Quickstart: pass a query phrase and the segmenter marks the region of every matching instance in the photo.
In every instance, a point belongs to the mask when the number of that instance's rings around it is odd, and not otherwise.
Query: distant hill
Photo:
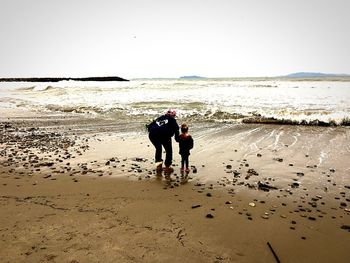
[[[305,72],[296,72],[298,73],[293,73],[282,77],[295,78],[312,78],[329,77],[350,77],[350,75],[344,74],[331,74],[323,73]]]
[[[204,79],[205,77],[198,76],[194,75],[190,76],[183,76],[179,78],[181,79]]]
[[[0,82],[53,82],[73,80],[74,81],[128,81],[127,79],[119,78],[121,77],[112,76],[109,76],[105,77],[84,77],[80,78],[62,77],[43,77],[23,78],[0,78]]]

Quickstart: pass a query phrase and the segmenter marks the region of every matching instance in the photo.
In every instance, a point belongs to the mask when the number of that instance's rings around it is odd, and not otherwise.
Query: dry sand
[[[350,130],[346,128],[332,128],[264,125],[206,124],[192,124],[191,132],[195,140],[195,147],[191,153],[190,162],[194,167],[188,176],[179,174],[177,147],[174,143],[174,173],[169,180],[155,175],[153,160],[154,149],[142,129],[129,133],[113,132],[110,122],[91,119],[72,119],[44,116],[37,118],[12,118],[0,123],[0,262],[278,262],[268,244],[272,247],[280,262],[348,262],[350,247],[350,177]]]

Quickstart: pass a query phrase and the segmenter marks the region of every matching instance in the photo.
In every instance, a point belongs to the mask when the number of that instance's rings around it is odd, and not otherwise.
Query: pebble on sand
[[[342,224],[341,229],[348,230],[350,233],[350,225],[343,225]]]

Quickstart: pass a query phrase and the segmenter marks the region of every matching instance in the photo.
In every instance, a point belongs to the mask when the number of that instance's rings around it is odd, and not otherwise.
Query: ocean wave
[[[56,112],[84,114],[94,114],[109,118],[117,119],[122,117],[131,119],[135,118],[144,120],[153,119],[165,113],[168,108],[175,108],[178,112],[178,118],[190,122],[237,122],[252,123],[275,124],[306,125],[331,126],[340,124],[346,115],[337,119],[330,118],[326,119],[325,116],[330,113],[325,111],[321,116],[318,111],[311,114],[306,114],[303,112],[291,114],[291,112],[284,115],[279,112],[270,112],[267,114],[262,114],[256,111],[246,112],[248,113],[236,112],[229,112],[219,108],[213,109],[208,109],[208,105],[200,103],[191,103],[179,105],[165,101],[158,104],[152,104],[152,102],[133,103],[132,105],[120,105],[112,107],[89,106],[83,105],[62,105],[52,104],[44,105],[45,110]],[[17,101],[17,104],[28,105],[28,102],[20,101],[22,102]],[[323,119],[319,119],[319,117],[323,117]]]
[[[320,126],[324,127],[341,126],[350,126],[350,118],[344,117],[341,121],[337,121],[330,119],[327,121],[323,121],[318,119],[306,120],[305,119],[300,121],[299,120],[289,119],[270,117],[260,116],[256,116],[254,117],[244,118],[241,122],[248,124],[270,124],[285,125],[289,125],[310,126]]]
[[[175,108],[183,111],[184,110],[200,110],[205,109],[208,105],[207,103],[198,101],[186,102],[188,101],[172,101],[168,100],[158,101],[160,100],[155,101],[151,100],[153,101],[134,102],[129,104],[129,108],[130,107],[138,109],[163,109]]]
[[[35,86],[33,89],[33,91],[46,91],[55,90],[59,90],[63,88],[59,87],[55,87],[50,85],[49,86],[43,85],[37,85],[39,86]]]
[[[31,103],[32,104],[31,102],[24,99],[17,98],[5,97],[0,98],[0,102],[3,104],[11,105],[15,107],[30,107]]]
[[[87,114],[85,113],[94,114],[101,114],[106,113],[106,109],[105,111],[103,108],[95,106],[89,106],[69,105],[61,105],[53,104],[49,104],[44,106],[45,109],[51,111],[55,112],[72,113],[82,113]]]
[[[37,85],[36,85],[28,87],[20,87],[15,90],[18,91],[47,91],[51,90],[62,89],[61,87],[56,87],[49,85],[44,85],[46,84],[40,85],[41,84]]]
[[[240,113],[231,113],[220,110],[215,110],[217,111],[208,111],[203,115],[204,119],[211,120],[223,121],[232,120],[236,120],[241,119],[246,117],[247,116]]]
[[[36,87],[34,86],[31,86],[27,87],[23,87],[17,88],[14,90],[19,91],[31,91]]]
[[[350,117],[344,113],[340,115],[337,119],[331,118],[326,119],[324,114],[331,114],[328,112],[323,112],[323,115],[316,114],[310,115],[304,113],[296,118],[294,114],[283,115],[279,112],[264,114],[254,111],[245,113],[239,112],[230,112],[217,108],[213,109],[202,103],[198,103],[176,104],[164,101],[159,104],[152,104],[152,102],[135,103],[131,105],[117,105],[113,107],[90,106],[84,105],[76,105],[72,104],[68,105],[52,104],[36,104],[30,101],[5,97],[0,99],[0,103],[5,108],[21,107],[36,111],[51,112],[66,114],[70,114],[97,115],[103,118],[113,119],[117,122],[123,120],[132,122],[135,121],[145,123],[165,113],[169,105],[178,110],[178,119],[182,122],[190,122],[232,123],[259,124],[298,125],[317,126],[322,126],[326,127],[339,125],[346,126],[350,126]],[[323,120],[318,118],[323,116]]]
[[[278,88],[278,85],[272,85],[268,84],[264,85],[263,84],[260,84],[256,85],[252,85],[249,87],[256,88]]]

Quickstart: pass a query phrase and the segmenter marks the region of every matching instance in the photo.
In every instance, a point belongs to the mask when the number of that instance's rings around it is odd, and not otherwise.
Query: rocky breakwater
[[[71,80],[76,81],[128,81],[127,79],[119,78],[121,77],[111,76],[107,76],[105,77],[84,77],[80,78],[72,77],[41,77],[21,78],[0,78],[0,82],[52,82],[67,81]]]

